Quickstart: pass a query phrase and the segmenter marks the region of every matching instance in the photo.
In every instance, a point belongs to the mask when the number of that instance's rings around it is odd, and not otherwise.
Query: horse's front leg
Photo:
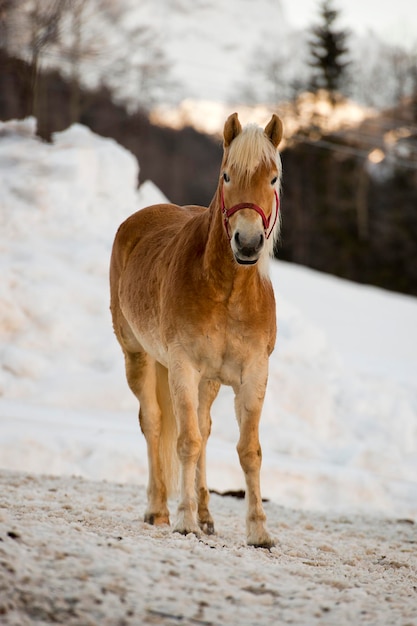
[[[199,528],[197,518],[197,503],[195,486],[196,482],[196,469],[202,446],[202,438],[199,427],[198,418],[198,406],[200,377],[197,371],[183,359],[177,357],[170,362],[169,373],[169,381],[172,401],[178,427],[177,451],[180,462],[180,500],[176,523],[173,530],[182,534],[193,533],[199,535]]]
[[[199,403],[198,412],[200,433],[202,437],[202,445],[197,467],[196,486],[198,501],[198,522],[201,529],[207,534],[214,534],[214,523],[208,508],[209,500],[209,493],[207,485],[206,472],[206,448],[207,442],[211,429],[211,417],[210,412],[211,406],[218,393],[221,384],[215,381],[206,379],[201,381],[199,391]]]
[[[240,433],[237,449],[241,466],[245,475],[246,485],[247,511],[246,525],[248,545],[270,548],[274,546],[274,542],[266,529],[266,516],[262,504],[260,485],[260,473],[262,454],[259,439],[259,424],[266,386],[268,366],[267,362],[251,372],[247,372],[242,381],[241,385],[235,389],[235,404]]]

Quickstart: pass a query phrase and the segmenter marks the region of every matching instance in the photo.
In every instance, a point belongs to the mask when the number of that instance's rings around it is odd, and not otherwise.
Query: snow
[[[276,103],[294,97],[294,85],[309,84],[308,51],[308,28],[317,23],[319,12],[316,1],[304,0],[296,6],[288,0],[259,0],[255,3],[246,0],[225,3],[221,0],[158,0],[120,0],[116,3],[90,0],[82,13],[80,39],[76,54],[83,83],[93,88],[105,84],[111,89],[117,101],[124,102],[130,109],[149,108],[156,102],[161,105],[180,103],[184,99],[227,103],[234,102]],[[350,87],[355,97],[370,102],[379,108],[393,106],[398,88],[393,77],[394,71],[385,42],[390,41],[388,48],[393,51],[394,42],[411,55],[415,44],[415,23],[407,18],[412,12],[411,0],[402,0],[390,11],[381,11],[374,1],[367,10],[359,0],[346,2],[336,8],[341,11],[339,24],[342,29],[350,29],[349,45],[352,73],[356,76]],[[42,64],[53,65],[68,76],[75,70],[72,64],[74,54],[64,54],[61,46],[51,45],[42,60]],[[61,25],[62,43],[68,52],[77,36],[68,19]],[[10,44],[17,54],[30,53],[28,37],[22,31]],[[169,69],[167,75],[159,66],[160,56]],[[401,23],[407,27],[408,32],[394,33]],[[153,65],[158,81],[148,70]],[[375,84],[376,97],[369,87],[369,83]],[[389,32],[385,32],[385,21],[390,23]]]
[[[41,477],[7,472],[0,474],[1,511],[0,516],[0,556],[4,577],[0,578],[0,612],[2,624],[17,626],[57,623],[67,626],[162,624],[169,626],[180,623],[210,626],[274,626],[278,624],[319,625],[377,624],[383,626],[414,624],[417,617],[415,527],[403,519],[386,520],[309,514],[308,518],[301,512],[282,508],[275,503],[266,503],[272,534],[279,538],[279,547],[269,551],[246,547],[244,540],[244,502],[212,495],[213,509],[218,527],[218,535],[199,538],[172,534],[168,527],[152,527],[138,520],[138,512],[145,508],[145,490],[134,486],[111,483],[95,483],[74,478]]]
[[[296,3],[285,0],[259,0],[255,3],[246,0],[225,3],[221,0],[141,0],[118,0],[118,8],[126,13],[117,30],[110,28],[106,21],[97,25],[97,19],[89,26],[90,36],[94,41],[105,31],[106,35],[100,47],[101,54],[83,61],[83,75],[97,85],[103,82],[113,88],[118,99],[125,100],[134,108],[138,97],[138,78],[132,81],[132,73],[120,72],[120,62],[114,71],[114,59],[148,64],[150,50],[135,35],[136,26],[152,28],[152,42],[168,62],[170,85],[164,87],[164,76],[150,98],[164,107],[167,103],[178,104],[183,100],[220,103],[246,102],[276,104],[293,97],[295,85],[310,83],[308,63],[308,30],[319,20],[319,8],[316,0],[306,0]],[[416,38],[415,20],[408,19],[413,10],[412,0],[402,0],[388,11],[381,11],[375,0],[365,3],[357,1],[337,3],[336,9],[341,12],[337,27],[349,31],[350,72],[354,75],[349,91],[355,98],[379,108],[393,107],[399,86],[395,82],[395,71],[389,59],[397,46],[412,56]],[[141,93],[142,105],[149,106],[149,94]]]
[[[156,40],[171,65],[171,76],[178,84],[177,96],[179,101],[187,98],[225,103],[240,101],[249,91],[258,103],[269,101],[274,90],[273,101],[279,101],[288,96],[288,85],[297,81],[309,82],[306,70],[308,54],[307,46],[308,30],[319,21],[319,6],[315,0],[305,0],[295,3],[288,0],[259,0],[255,3],[245,0],[226,3],[222,0],[158,0],[144,0],[139,4],[134,0],[124,0],[124,6],[129,15],[127,25],[138,23],[151,26],[157,34]],[[356,72],[361,70],[364,58],[370,63],[368,42],[372,41],[371,52],[382,57],[384,42],[411,51],[415,48],[416,34],[415,20],[408,19],[413,12],[412,0],[401,0],[388,11],[382,11],[376,0],[366,2],[344,0],[335,6],[341,13],[336,27],[351,32],[349,43],[351,60],[357,65]],[[385,80],[378,88],[378,106],[382,106],[390,81],[391,68],[384,66]],[[275,81],[265,77],[265,67],[273,60],[277,63]],[[130,88],[128,80],[118,86],[119,92],[126,93]],[[166,102],[173,94],[164,93],[162,102]],[[119,46],[125,46],[122,38]],[[273,88],[270,82],[276,82]]]
[[[212,538],[182,537],[142,524],[147,476],[146,448],[137,423],[137,405],[125,382],[122,355],[111,328],[107,274],[112,241],[119,222],[139,208],[165,199],[149,180],[137,187],[138,165],[132,153],[78,125],[55,135],[50,145],[34,137],[34,120],[0,123],[0,379],[0,537],[2,597],[0,611],[9,624],[46,623],[52,614],[66,624],[120,623],[140,623],[177,623],[180,618],[195,623],[270,624],[300,619],[298,623],[357,623],[366,605],[368,623],[410,623],[416,616],[414,526],[417,514],[417,299],[358,285],[281,262],[272,262],[271,275],[277,300],[278,342],[270,361],[270,378],[261,424],[263,452],[262,485],[270,529],[279,542],[270,553],[247,548],[244,543],[244,503],[212,496],[217,535]],[[213,430],[208,449],[208,486],[218,492],[245,487],[236,452],[237,433],[231,390],[224,389],[213,407]]]
[[[254,55],[254,48],[263,42],[269,43],[269,48],[276,49],[277,29],[279,29],[281,46],[287,41],[289,26],[285,19],[281,3],[274,0],[264,0],[258,3],[246,2],[240,3],[217,0],[203,1],[183,0],[179,3],[166,0],[162,3],[148,2],[144,13],[159,34],[164,52],[172,64],[171,68],[173,79],[178,81],[181,98],[186,97],[219,101],[227,100],[240,92],[247,79],[248,64]],[[128,10],[137,11],[137,3],[128,0],[126,6]]]
[[[403,47],[407,45],[411,50],[415,44],[416,37],[415,24],[410,23],[409,15],[412,10],[412,0],[400,0],[396,2],[391,11],[379,11],[381,5],[375,0],[369,0],[365,3],[361,0],[340,0],[335,7],[342,12],[337,26],[343,28],[347,27],[351,32],[355,32],[365,37],[376,34],[383,40],[390,44]],[[285,0],[284,4],[288,20],[295,26],[299,28],[306,28],[317,22],[318,8],[316,0],[300,0],[296,3]]]

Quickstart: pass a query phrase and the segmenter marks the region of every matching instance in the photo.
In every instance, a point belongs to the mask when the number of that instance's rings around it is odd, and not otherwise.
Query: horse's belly
[[[152,316],[141,323],[136,320],[135,321],[129,320],[127,312],[125,318],[128,324],[129,334],[132,338],[131,342],[126,342],[126,328],[124,334],[125,343],[128,350],[132,352],[145,352],[154,359],[166,367],[168,367],[167,351],[164,345],[159,331],[157,327],[151,323]]]
[[[152,340],[149,336],[140,336],[140,341],[144,351],[148,353],[152,358],[159,362],[162,366],[168,367],[168,363],[167,352],[159,341]]]

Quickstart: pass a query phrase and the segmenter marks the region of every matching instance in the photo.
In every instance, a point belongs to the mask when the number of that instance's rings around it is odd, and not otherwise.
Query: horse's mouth
[[[251,260],[247,259],[242,259],[235,255],[235,258],[238,264],[245,265],[253,265],[257,263],[258,259]]]

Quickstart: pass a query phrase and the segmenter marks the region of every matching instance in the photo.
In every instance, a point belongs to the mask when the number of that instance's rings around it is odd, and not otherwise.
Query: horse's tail
[[[159,449],[163,478],[167,491],[168,496],[174,495],[178,492],[179,482],[179,470],[180,466],[177,451],[177,439],[178,435],[177,426],[172,404],[168,380],[168,370],[157,362],[156,367],[157,391],[157,397],[162,415],[162,424]]]

